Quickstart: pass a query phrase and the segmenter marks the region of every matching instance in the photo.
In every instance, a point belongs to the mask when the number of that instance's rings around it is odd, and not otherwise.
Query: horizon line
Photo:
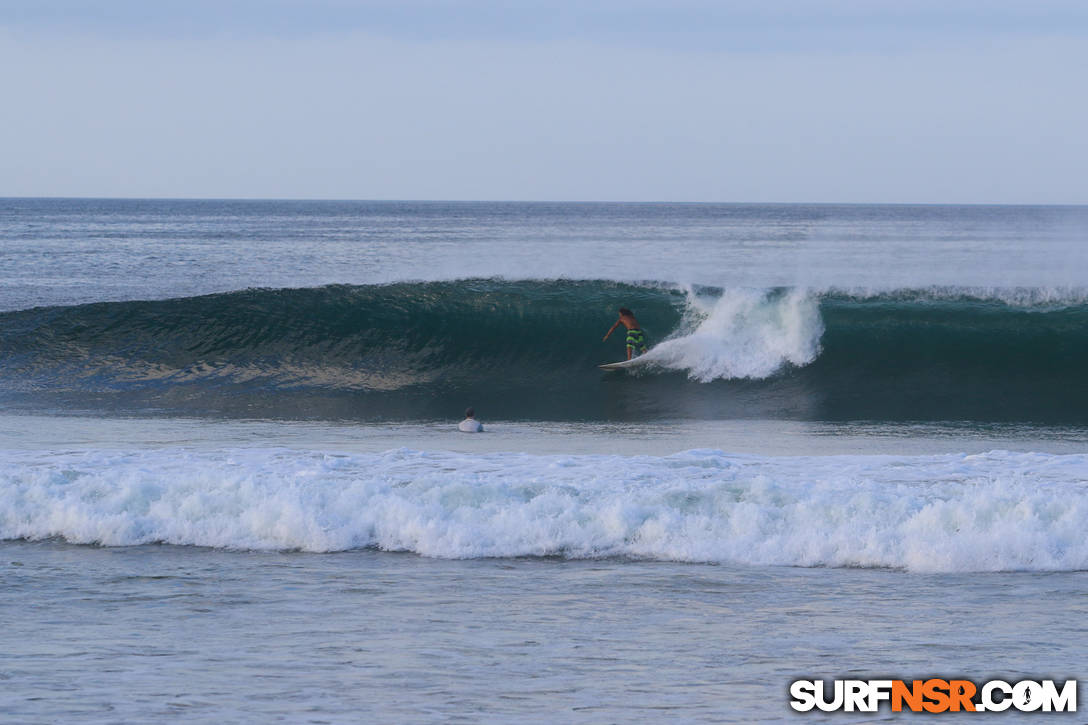
[[[615,204],[642,205],[735,205],[753,206],[757,205],[836,206],[963,206],[988,207],[1088,207],[1088,202],[1000,202],[908,201],[722,201],[632,200],[610,199],[581,200],[559,199],[441,199],[318,197],[255,197],[139,196],[40,196],[0,195],[0,200],[41,201],[102,201],[267,202],[354,203],[476,204],[576,204],[592,205]]]

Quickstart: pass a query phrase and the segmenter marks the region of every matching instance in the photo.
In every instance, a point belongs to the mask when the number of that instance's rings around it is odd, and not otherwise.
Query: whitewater
[[[370,455],[253,448],[207,452],[164,450],[4,455],[0,462],[0,539],[61,539],[73,543],[123,547],[153,543],[239,549],[326,552],[371,548],[447,558],[554,556],[569,558],[629,557],[666,561],[786,566],[885,567],[931,572],[1088,570],[1088,456],[998,452],[971,455],[772,457],[729,455],[720,451],[692,450],[669,456],[545,456],[520,453],[466,454],[399,449]]]
[[[793,722],[784,694],[793,678],[962,676],[975,680],[1086,677],[1088,656],[1082,637],[1088,561],[1088,384],[1087,210],[1081,207],[597,204],[0,199],[0,612],[0,711],[16,722],[218,721]],[[638,370],[605,374],[596,365],[624,357],[622,340],[600,341],[622,305],[634,309],[652,345]],[[471,404],[486,433],[459,434],[455,424]]]

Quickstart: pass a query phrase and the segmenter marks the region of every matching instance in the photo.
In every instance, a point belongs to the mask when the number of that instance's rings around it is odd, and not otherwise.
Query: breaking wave
[[[0,539],[60,538],[73,543],[119,546],[159,543],[238,549],[324,552],[371,548],[449,558],[556,556],[571,558],[620,557],[690,562],[839,567],[887,567],[936,572],[1088,569],[1088,455],[993,452],[977,455],[778,457],[736,456],[712,450],[694,450],[669,456],[535,455],[520,453],[466,454],[399,449],[377,454],[338,454],[296,450],[251,448],[215,451],[155,450],[0,454]]]
[[[402,420],[450,418],[470,403],[493,419],[550,420],[648,420],[664,418],[740,418],[1015,421],[1064,424],[1088,423],[1088,387],[1082,374],[1088,355],[1088,299],[1082,290],[939,288],[891,291],[778,289],[723,289],[598,281],[471,280],[291,289],[259,289],[171,300],[111,302],[0,313],[0,405],[37,409],[141,411],[207,415]],[[634,309],[652,344],[644,365],[629,374],[603,373],[595,366],[623,358],[622,335],[600,342],[621,304]]]

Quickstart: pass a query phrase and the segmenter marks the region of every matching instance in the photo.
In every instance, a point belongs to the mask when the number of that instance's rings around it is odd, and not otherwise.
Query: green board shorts
[[[645,335],[641,329],[628,329],[626,335],[626,347],[631,350],[638,349],[640,353],[644,353],[647,349],[645,341]]]

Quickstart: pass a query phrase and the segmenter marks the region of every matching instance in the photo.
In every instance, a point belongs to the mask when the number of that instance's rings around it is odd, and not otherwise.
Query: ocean
[[[1088,207],[0,199],[0,720],[22,723],[215,722],[886,722],[934,715],[794,712],[788,687],[796,679],[1082,680],[1088,673],[1084,626],[1088,595]],[[602,341],[620,305],[634,309],[650,343],[642,365],[626,372],[597,369],[625,357],[622,335]],[[486,428],[473,436],[456,430],[469,405]],[[987,719],[1014,723],[1023,713],[1008,710]],[[1032,716],[1081,723],[1076,712]]]

